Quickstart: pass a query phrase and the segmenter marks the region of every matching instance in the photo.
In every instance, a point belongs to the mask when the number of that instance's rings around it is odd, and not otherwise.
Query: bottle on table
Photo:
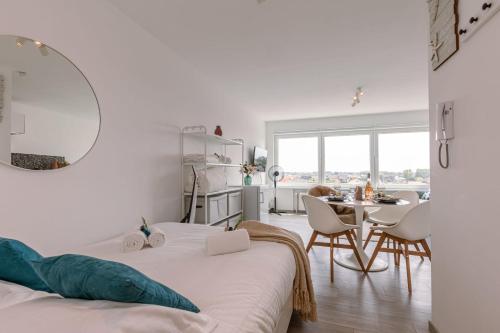
[[[372,184],[371,185],[370,173],[368,173],[367,181],[365,187],[365,198],[366,200],[370,200],[373,199],[374,192]]]

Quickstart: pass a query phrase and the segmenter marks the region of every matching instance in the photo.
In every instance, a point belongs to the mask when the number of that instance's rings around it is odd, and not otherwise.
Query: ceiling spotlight
[[[38,48],[42,56],[48,56],[49,52],[48,53],[48,48],[44,45],[42,45],[39,47]]]
[[[35,46],[39,48],[43,46],[43,45],[44,44],[39,41],[34,41]]]
[[[353,99],[352,107],[354,107],[361,102],[360,97],[364,95],[364,90],[363,92],[362,87],[358,87],[355,92],[355,96],[354,94]]]
[[[27,40],[26,38],[18,37],[16,40],[16,46],[20,48],[20,47],[24,46],[24,45]]]

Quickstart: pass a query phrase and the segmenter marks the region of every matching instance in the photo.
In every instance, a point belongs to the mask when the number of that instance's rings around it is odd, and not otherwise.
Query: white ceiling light
[[[361,102],[360,97],[364,95],[364,90],[363,92],[362,87],[358,87],[356,90],[355,95],[353,97],[352,107],[354,107]]]

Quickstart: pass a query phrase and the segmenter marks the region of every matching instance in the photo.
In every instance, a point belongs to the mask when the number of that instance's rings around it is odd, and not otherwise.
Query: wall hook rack
[[[461,27],[459,30],[459,34],[461,38],[461,42],[465,42],[469,39],[496,14],[500,11],[500,1],[492,1],[483,3],[480,9],[476,15],[471,16],[466,25]]]

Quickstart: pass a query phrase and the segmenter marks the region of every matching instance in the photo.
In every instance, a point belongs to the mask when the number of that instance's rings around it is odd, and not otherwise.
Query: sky
[[[379,134],[379,171],[400,172],[406,169],[410,169],[414,171],[418,168],[429,169],[429,136],[428,132],[412,132],[408,133],[395,133]],[[335,136],[325,137],[325,171],[346,171],[357,172],[370,170],[370,135],[357,135]],[[287,172],[308,172],[317,171],[318,165],[318,137],[304,137],[302,138],[280,138],[278,142],[278,162]]]

